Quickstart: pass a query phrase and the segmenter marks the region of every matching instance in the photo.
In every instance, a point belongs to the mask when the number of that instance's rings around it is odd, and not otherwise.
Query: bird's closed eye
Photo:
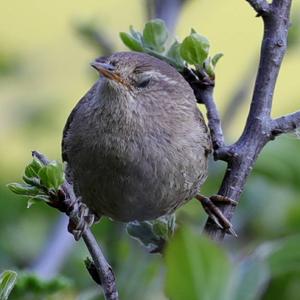
[[[143,78],[143,79],[137,82],[136,81],[136,86],[139,88],[144,88],[148,86],[151,80],[151,78],[149,77],[145,78]]]

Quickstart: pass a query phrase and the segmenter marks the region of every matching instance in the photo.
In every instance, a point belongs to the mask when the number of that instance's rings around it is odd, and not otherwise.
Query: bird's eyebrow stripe
[[[151,66],[149,65],[140,65],[142,66],[137,66],[134,70],[135,73],[141,73],[146,71],[146,72],[150,70],[151,68]]]
[[[173,84],[177,84],[179,83],[175,80],[174,80],[166,75],[159,72],[159,71],[154,70],[150,70],[142,73],[150,76],[158,80],[166,80],[168,83]]]

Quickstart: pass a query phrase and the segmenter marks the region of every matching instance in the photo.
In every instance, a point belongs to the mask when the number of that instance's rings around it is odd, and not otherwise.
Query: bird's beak
[[[123,80],[120,75],[114,72],[115,71],[115,67],[109,64],[96,61],[93,61],[90,65],[98,71],[99,73],[100,74],[109,79],[116,81],[116,82],[123,83]]]

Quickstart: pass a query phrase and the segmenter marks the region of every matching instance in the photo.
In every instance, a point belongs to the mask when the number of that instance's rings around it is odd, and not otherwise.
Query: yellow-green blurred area
[[[0,269],[28,269],[42,253],[52,229],[60,214],[42,204],[34,205],[30,210],[26,210],[26,200],[11,194],[4,185],[9,182],[19,181],[25,166],[31,159],[31,150],[39,150],[52,159],[60,159],[60,145],[63,126],[71,110],[96,79],[96,74],[89,64],[95,57],[103,55],[96,46],[79,31],[84,26],[90,26],[99,30],[112,45],[115,51],[125,50],[119,37],[119,32],[128,30],[130,24],[141,31],[146,20],[146,1],[138,0],[123,1],[119,0],[53,1],[28,0],[24,1],[13,0],[0,2],[0,138],[1,142],[0,155]],[[245,0],[186,0],[179,15],[175,33],[180,40],[189,34],[191,28],[206,36],[210,41],[212,54],[220,52],[225,54],[218,64],[216,71],[217,76],[215,94],[221,115],[225,114],[230,103],[239,89],[243,88],[243,103],[232,116],[227,111],[226,134],[228,142],[234,141],[242,131],[248,110],[258,62],[263,27],[261,18],[255,18],[255,13]],[[239,239],[229,238],[226,246],[234,256],[243,256],[253,252],[258,245],[265,241],[294,235],[300,231],[300,139],[290,133],[267,145],[250,177],[234,220]],[[115,268],[122,300],[164,299],[164,274],[163,259],[157,255],[150,255],[136,242],[130,239],[121,225],[105,220],[100,225],[96,225],[96,235],[101,242],[109,260]],[[279,116],[300,109],[299,71],[300,67],[300,3],[295,0],[292,12],[292,31],[287,54],[282,65],[274,97],[273,116]],[[80,242],[64,259],[59,272],[72,281],[71,285],[59,292],[50,296],[31,294],[13,295],[11,299],[97,299],[98,292],[83,266],[82,260],[88,254]],[[236,298],[241,299],[299,299],[300,285],[300,261],[298,267],[278,274],[260,287],[260,294],[255,298]],[[178,222],[196,229],[200,235],[205,216],[199,203],[190,202],[178,212]],[[205,185],[203,192],[209,195],[217,192],[224,170],[224,164],[212,162],[208,181]],[[191,296],[188,300],[199,299]]]

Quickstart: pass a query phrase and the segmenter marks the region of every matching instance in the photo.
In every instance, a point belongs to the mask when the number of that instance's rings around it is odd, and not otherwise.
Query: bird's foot
[[[84,203],[82,203],[80,197],[73,205],[72,209],[69,214],[70,218],[68,226],[68,230],[74,237],[77,242],[81,237],[85,230],[93,225],[95,221],[99,219]]]
[[[199,194],[194,197],[198,200],[199,200],[207,214],[216,224],[219,228],[223,230],[227,233],[237,237],[237,235],[233,229],[233,227],[230,221],[226,218],[222,212],[217,206],[216,204],[227,204],[236,206],[237,202],[231,199],[224,196],[218,195],[214,195],[209,198]]]

